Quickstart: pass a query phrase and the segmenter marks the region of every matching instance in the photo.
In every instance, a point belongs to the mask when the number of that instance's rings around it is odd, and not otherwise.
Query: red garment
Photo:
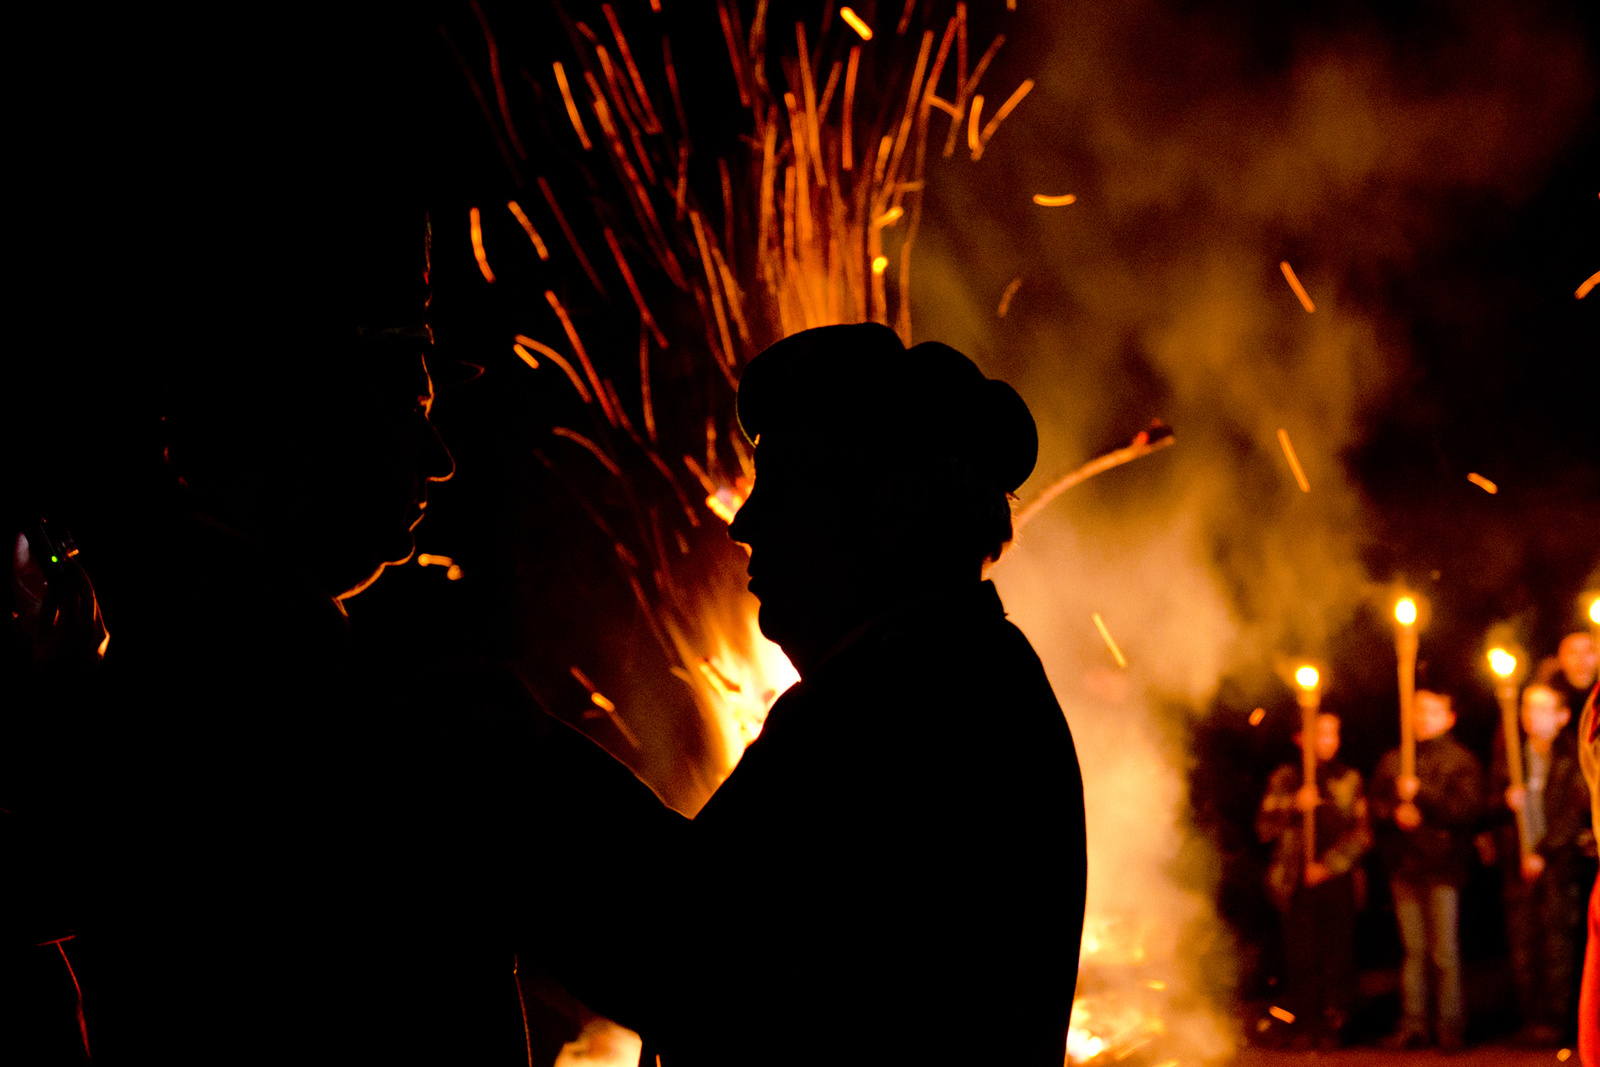
[[[1600,878],[1598,876],[1589,900],[1588,915],[1588,936],[1579,1006],[1579,1031],[1578,1048],[1580,1060],[1584,1067],[1600,1067]]]

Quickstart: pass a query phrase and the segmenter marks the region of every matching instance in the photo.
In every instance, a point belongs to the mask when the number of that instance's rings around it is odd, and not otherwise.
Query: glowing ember
[[[1287,1024],[1293,1024],[1296,1018],[1294,1014],[1285,1009],[1278,1006],[1273,1006],[1269,1008],[1269,1014],[1274,1017]]]
[[[1008,311],[1012,299],[1022,284],[1022,277],[1016,277],[1008,284],[1001,296],[997,311],[997,317],[1004,318]]]
[[[1498,488],[1496,483],[1474,472],[1467,475],[1467,479],[1472,483],[1492,495],[1497,494]]]
[[[1249,724],[1253,727],[1259,726],[1264,720],[1265,716],[1265,709],[1258,707],[1251,712],[1248,720]]]
[[[1600,272],[1596,272],[1583,282],[1574,293],[1577,299],[1583,299],[1598,285],[1600,285]]]
[[[1277,432],[1281,448],[1287,460],[1298,486],[1302,492],[1307,493],[1311,492],[1309,482],[1295,452],[1286,429],[1280,428]]]
[[[1282,273],[1305,310],[1309,313],[1313,313],[1315,308],[1309,296],[1297,277],[1293,269],[1287,261],[1281,261],[1280,266]]]
[[[470,234],[473,250],[480,270],[487,283],[495,283],[495,276],[489,264],[485,251],[483,241],[480,210],[476,207],[471,207],[469,211],[469,220]]]
[[[865,41],[870,41],[873,36],[873,31],[849,6],[840,8],[840,17]]]
[[[1110,633],[1100,614],[1096,611],[1092,616],[1093,621],[1116,662],[1119,668],[1126,668],[1127,662],[1122,652]]]

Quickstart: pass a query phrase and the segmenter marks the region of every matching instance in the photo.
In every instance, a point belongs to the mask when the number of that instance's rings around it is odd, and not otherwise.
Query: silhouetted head
[[[1456,717],[1452,697],[1448,694],[1426,689],[1418,689],[1415,694],[1415,736],[1418,741],[1427,741],[1442,735],[1455,727]]]
[[[1564,637],[1558,646],[1557,656],[1562,672],[1573,687],[1579,689],[1589,688],[1595,683],[1597,670],[1600,665],[1600,656],[1593,637],[1589,633],[1575,632]]]
[[[802,672],[858,624],[929,592],[976,580],[1012,536],[1009,496],[1031,472],[1038,450],[1033,417],[1011,386],[986,378],[966,356],[931,341],[906,349],[892,330],[879,324],[813,328],[779,342],[751,361],[740,383],[738,410],[741,426],[755,446],[757,476],[753,491],[730,528],[731,537],[751,547],[751,589],[760,599],[762,632],[782,646]]]

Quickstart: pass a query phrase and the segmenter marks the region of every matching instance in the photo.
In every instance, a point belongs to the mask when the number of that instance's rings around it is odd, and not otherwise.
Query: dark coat
[[[1576,734],[1564,730],[1553,740],[1548,775],[1544,792],[1545,834],[1533,849],[1547,861],[1547,876],[1561,878],[1575,877],[1582,856],[1578,837],[1589,825],[1590,797],[1579,763]],[[1504,794],[1510,783],[1502,737],[1498,733],[1486,819],[1494,834],[1504,882],[1515,889],[1521,889],[1520,856],[1515,817],[1504,801]],[[1523,738],[1525,760],[1527,740]]]
[[[1399,802],[1395,787],[1401,765],[1398,748],[1384,755],[1372,777],[1371,803],[1380,853],[1387,876],[1415,885],[1442,884],[1460,886],[1467,880],[1472,854],[1472,835],[1484,804],[1482,767],[1476,757],[1449,733],[1417,743],[1416,766],[1420,789],[1414,802],[1422,816],[1422,824],[1413,831],[1402,830],[1392,819]]]
[[[668,1066],[874,1063],[1056,1065],[1062,1063],[1077,969],[1087,870],[1082,780],[1070,731],[1035,653],[1005,615],[992,585],[985,583],[896,612],[824,662],[775,703],[762,734],[693,822],[665,830],[677,843],[627,910],[654,909],[662,920],[638,926],[656,959],[630,963],[618,945],[611,969],[576,974],[579,995],[639,1030]]]

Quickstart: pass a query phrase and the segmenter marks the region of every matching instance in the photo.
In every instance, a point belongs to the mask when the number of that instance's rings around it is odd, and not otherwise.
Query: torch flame
[[[1316,668],[1309,665],[1299,667],[1295,674],[1296,683],[1306,690],[1315,690],[1319,683],[1319,673]]]
[[[1398,601],[1395,608],[1395,618],[1403,625],[1409,626],[1415,623],[1417,619],[1417,607],[1415,601],[1408,596]]]
[[[1503,648],[1494,648],[1488,653],[1488,657],[1492,671],[1501,678],[1508,678],[1515,672],[1517,665],[1516,657]]]
[[[1600,625],[1600,598],[1595,598],[1590,604],[1588,615],[1591,621],[1597,625]]]

